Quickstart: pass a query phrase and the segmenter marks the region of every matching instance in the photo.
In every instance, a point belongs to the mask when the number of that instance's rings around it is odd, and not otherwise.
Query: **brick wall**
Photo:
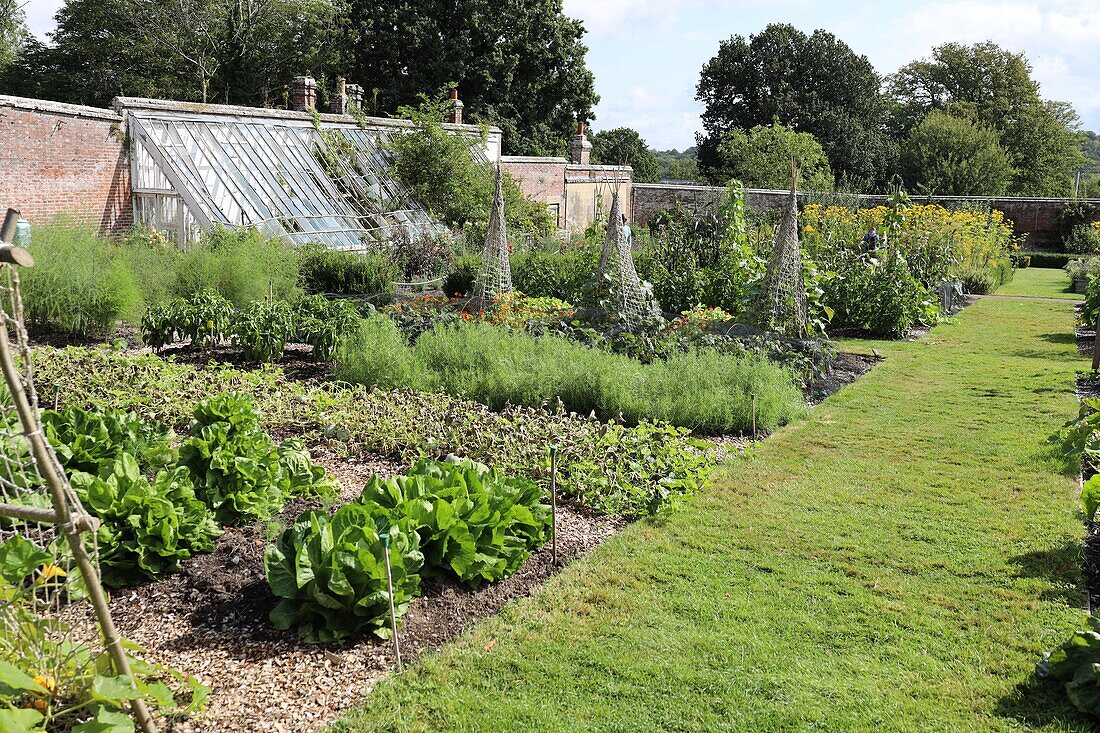
[[[557,217],[556,226],[560,228],[564,226],[566,191],[566,172],[567,160],[563,158],[544,158],[520,156],[505,156],[500,159],[501,170],[510,175],[517,183],[522,193],[529,198],[545,203]]]
[[[981,202],[1001,211],[1012,222],[1016,233],[1026,237],[1024,247],[1050,251],[1058,250],[1061,242],[1058,224],[1058,213],[1073,200],[1061,199],[962,197],[941,197],[934,200],[946,206],[966,201]],[[718,187],[653,184],[635,184],[633,188],[634,222],[640,224],[648,224],[656,213],[672,207],[678,203],[688,208],[703,211],[714,208],[723,189]],[[788,192],[748,189],[746,193],[746,204],[757,210],[782,207]],[[864,196],[861,203],[867,207],[884,203],[885,196]],[[1099,206],[1100,201],[1090,201]]]
[[[129,162],[122,144],[121,117],[107,110],[12,97],[0,96],[0,210],[11,207],[21,210],[23,217],[37,225],[62,220],[93,227],[106,234],[122,234],[132,224],[132,206]]]

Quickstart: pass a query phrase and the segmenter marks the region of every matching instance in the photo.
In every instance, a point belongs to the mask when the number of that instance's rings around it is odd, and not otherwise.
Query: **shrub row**
[[[339,353],[335,374],[344,381],[385,388],[410,388],[429,392],[441,389],[449,394],[475,400],[498,410],[510,404],[535,406],[560,399],[568,410],[624,420],[630,425],[659,419],[709,435],[751,430],[755,394],[756,427],[769,431],[799,416],[804,406],[789,371],[758,356],[735,357],[708,350],[674,353],[666,359],[644,364],[625,356],[609,353],[555,336],[533,337],[525,333],[481,324],[440,325],[422,334],[413,347],[387,317],[371,316]]]
[[[314,359],[324,362],[331,361],[346,336],[354,330],[359,318],[356,308],[348,300],[330,300],[321,295],[305,296],[292,305],[284,301],[255,301],[235,311],[232,304],[213,291],[198,293],[190,299],[163,303],[148,309],[141,323],[143,341],[156,350],[188,338],[192,345],[203,347],[215,346],[229,338],[242,347],[246,359],[263,363],[281,360],[286,344],[292,340],[312,346]]]

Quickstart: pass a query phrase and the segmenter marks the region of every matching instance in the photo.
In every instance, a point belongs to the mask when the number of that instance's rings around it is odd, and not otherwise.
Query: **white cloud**
[[[1030,61],[1044,97],[1072,102],[1088,126],[1100,126],[1100,91],[1093,80],[1100,74],[1100,58],[1096,53],[1096,44],[1100,34],[1100,21],[1092,4],[1038,0],[1031,2],[985,2],[969,0],[962,2],[938,2],[912,8],[900,18],[898,26],[906,29],[905,33],[892,36],[888,42],[868,53],[882,72],[888,73],[913,59],[927,56],[934,46],[948,42],[973,43],[990,40],[1012,51],[1024,52]]]
[[[63,4],[64,0],[30,0],[24,6],[29,30],[41,40],[46,40],[46,34],[54,29],[54,15]]]

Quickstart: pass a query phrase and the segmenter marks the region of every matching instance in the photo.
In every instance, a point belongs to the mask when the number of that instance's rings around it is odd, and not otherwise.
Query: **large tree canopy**
[[[21,0],[0,0],[0,73],[18,57],[22,50],[26,35],[25,16]]]
[[[655,183],[661,179],[661,164],[657,157],[637,131],[626,127],[596,132],[591,136],[592,148],[592,157],[595,162],[608,165],[630,165],[633,169],[633,181],[641,183]]]
[[[1015,170],[1008,192],[1020,195],[1069,195],[1074,172],[1082,164],[1076,114],[1068,104],[1043,101],[1026,56],[1005,50],[990,41],[969,46],[952,42],[935,48],[930,58],[912,62],[888,78],[887,87],[893,101],[892,120],[896,134],[904,135],[934,110],[944,110],[994,129]]]
[[[754,127],[747,134],[735,129],[727,132],[719,144],[719,153],[724,165],[719,169],[722,180],[738,179],[748,187],[783,190],[791,185],[791,159],[796,160],[801,169],[802,188],[815,191],[830,190],[834,182],[828,160],[820,144],[811,134],[797,132],[778,124]]]
[[[415,104],[419,94],[437,89],[449,83],[457,84],[469,119],[497,124],[505,131],[505,152],[528,154],[565,154],[577,119],[590,119],[597,100],[592,73],[585,66],[586,47],[581,41],[585,31],[581,23],[563,15],[561,0],[429,0],[396,3],[389,0],[349,0],[348,78],[377,90],[378,112],[393,112],[401,105]]]
[[[883,112],[885,107],[880,91],[881,79],[865,56],[856,55],[850,47],[825,30],[818,30],[809,36],[790,25],[771,24],[760,33],[747,38],[738,35],[722,42],[718,52],[703,68],[697,88],[697,98],[706,105],[702,118],[706,135],[700,137],[699,164],[712,176],[720,169],[719,143],[728,131],[738,129],[743,131],[777,122],[796,131],[810,133],[820,142],[836,172],[848,178],[850,183],[871,186],[889,180],[896,157],[896,148],[885,132]]]
[[[111,0],[68,0],[56,15],[57,26],[48,45],[30,41],[20,63],[9,71],[4,91],[103,107],[115,96],[128,95],[255,105],[277,105],[291,76],[304,73],[319,75],[337,67],[339,44],[334,42],[342,0]]]
[[[982,124],[935,109],[914,128],[902,147],[902,167],[905,179],[910,188],[924,193],[943,195],[1003,195],[1012,179],[1013,170],[1007,154],[1001,146],[996,131]]]

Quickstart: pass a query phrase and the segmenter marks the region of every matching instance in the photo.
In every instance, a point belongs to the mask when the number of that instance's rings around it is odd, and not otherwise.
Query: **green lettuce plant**
[[[419,593],[420,577],[417,572],[423,563],[418,536],[407,517],[401,517],[377,505],[351,503],[340,508],[331,517],[322,511],[308,511],[292,526],[284,530],[264,554],[265,573],[272,591],[280,600],[269,616],[278,629],[297,629],[299,636],[306,642],[331,642],[344,640],[369,631],[383,638],[390,637],[388,593],[382,533],[388,533],[396,616],[403,615],[410,601]]]
[[[134,456],[123,452],[112,465],[103,467],[98,476],[80,472],[73,473],[69,481],[86,509],[102,521],[96,534],[102,578],[105,584],[114,587],[125,586],[175,570],[181,561],[195,554],[214,551],[214,540],[222,533],[208,507],[197,498],[187,470],[181,467],[158,472],[151,482],[144,477]]]
[[[198,496],[214,511],[219,523],[235,526],[266,518],[277,512],[291,495],[329,493],[332,487],[325,477],[323,470],[313,465],[302,443],[292,440],[278,447],[260,426],[260,417],[249,397],[239,393],[227,393],[201,402],[194,410],[189,436],[180,447],[180,462],[190,470]]]
[[[467,459],[453,459],[446,462],[424,460],[416,463],[407,475],[384,480],[375,477],[367,484],[359,501],[369,506],[379,506],[408,517],[419,535],[427,569],[451,572],[466,584],[475,587],[486,581],[496,581],[515,572],[532,552],[549,538],[550,508],[541,502],[543,494],[539,487],[527,479],[508,477],[483,465]]]
[[[174,462],[176,456],[172,445],[173,433],[163,425],[143,419],[133,412],[104,408],[86,410],[72,405],[60,411],[44,410],[41,417],[47,439],[53,447],[63,467],[69,472],[80,471],[97,475],[103,465],[114,463],[123,452],[133,454],[141,465],[157,469]]]

